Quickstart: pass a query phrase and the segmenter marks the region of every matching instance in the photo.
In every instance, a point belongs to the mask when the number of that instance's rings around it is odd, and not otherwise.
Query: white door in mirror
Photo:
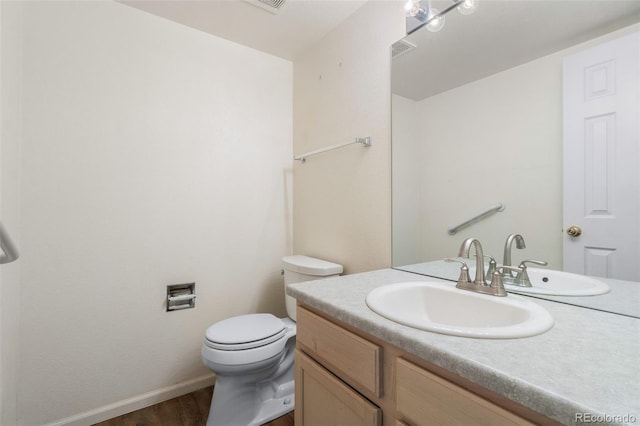
[[[564,225],[567,231],[563,238],[563,270],[575,273],[640,282],[640,215],[640,155],[638,141],[640,136],[638,94],[640,83],[640,34],[635,32],[567,57],[563,60],[563,195]],[[581,227],[581,233],[574,232]]]

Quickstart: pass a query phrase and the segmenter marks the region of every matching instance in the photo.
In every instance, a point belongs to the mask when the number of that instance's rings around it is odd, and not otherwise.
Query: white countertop
[[[555,324],[551,330],[538,336],[518,339],[480,339],[457,337],[423,331],[398,324],[379,316],[366,306],[365,297],[373,289],[382,285],[398,282],[431,280],[456,285],[450,282],[392,269],[375,271],[293,284],[287,288],[287,293],[299,301],[471,381],[564,424],[576,424],[576,413],[588,413],[605,419],[604,424],[640,424],[640,319],[538,299],[531,299],[548,310],[554,318]]]

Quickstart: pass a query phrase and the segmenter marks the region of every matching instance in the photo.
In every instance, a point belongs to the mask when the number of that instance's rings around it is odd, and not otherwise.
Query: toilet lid
[[[285,326],[282,320],[270,314],[250,314],[230,318],[219,322],[209,327],[206,332],[206,339],[208,344],[213,344],[229,350],[237,350],[269,343],[278,339],[285,334]],[[237,345],[242,347],[232,346]]]

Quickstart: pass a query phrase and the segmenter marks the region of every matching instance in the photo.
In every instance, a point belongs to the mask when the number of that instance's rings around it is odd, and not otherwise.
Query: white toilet
[[[296,300],[286,295],[286,306],[288,318],[278,318],[270,314],[260,313],[233,317],[214,324],[207,329],[201,352],[202,362],[216,374],[216,381],[207,426],[246,426],[261,425],[294,409],[294,356],[296,329],[295,318]],[[343,270],[341,265],[305,256],[296,255],[283,258],[285,290],[288,284],[339,275]]]

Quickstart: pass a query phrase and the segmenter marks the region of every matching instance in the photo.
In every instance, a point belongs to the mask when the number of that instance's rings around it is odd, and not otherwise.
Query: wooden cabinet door
[[[296,426],[381,426],[382,413],[380,409],[348,386],[301,351],[296,350],[296,395],[295,422]]]
[[[381,347],[325,319],[306,309],[299,307],[297,311],[297,343],[305,346],[313,352],[313,357],[348,384],[369,398],[376,398],[382,396],[381,371],[381,363],[382,351]]]

